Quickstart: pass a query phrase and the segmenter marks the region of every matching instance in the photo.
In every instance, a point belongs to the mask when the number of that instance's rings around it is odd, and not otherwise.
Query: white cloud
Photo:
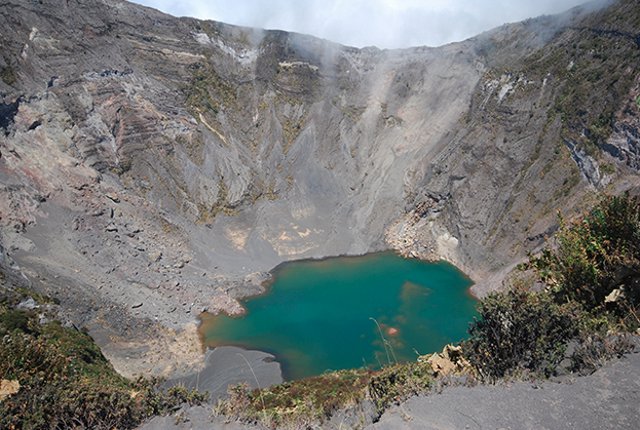
[[[144,4],[178,16],[189,16],[260,28],[279,29],[309,34],[344,44],[361,47],[371,45],[387,48],[427,45],[434,46],[461,40],[508,22],[513,22],[544,14],[558,13],[584,2],[583,0],[361,0],[135,0],[136,3]]]

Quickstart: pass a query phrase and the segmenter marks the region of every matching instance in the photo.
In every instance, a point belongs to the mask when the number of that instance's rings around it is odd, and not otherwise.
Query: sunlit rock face
[[[596,189],[623,190],[637,185],[638,88],[637,11],[633,1],[622,1],[600,11],[583,9],[503,27],[469,40],[441,47],[399,50],[355,49],[297,34],[250,29],[172,16],[117,0],[27,2],[7,0],[0,9],[0,209],[4,265],[17,264],[39,289],[59,297],[85,325],[103,321],[120,335],[158,324],[175,330],[192,321],[201,310],[242,312],[236,299],[259,291],[268,271],[281,262],[301,258],[363,253],[390,248],[415,257],[448,259],[471,275],[479,293],[498,286],[504,274],[554,230],[557,209],[570,214]]]

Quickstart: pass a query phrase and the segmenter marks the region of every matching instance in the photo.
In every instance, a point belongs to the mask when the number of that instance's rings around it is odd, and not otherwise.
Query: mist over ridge
[[[315,0],[303,1],[279,0],[268,2],[258,0],[242,1],[219,0],[214,2],[195,0],[176,2],[172,0],[138,0],[137,3],[156,8],[176,16],[186,16],[263,29],[274,29],[313,35],[320,38],[345,45],[358,47],[373,46],[381,48],[405,48],[419,46],[438,46],[467,39],[498,26],[540,16],[561,13],[575,6],[586,4],[601,7],[610,0],[545,0],[534,2],[522,0],[484,0],[480,1],[458,0],[448,1],[434,0],[424,1],[358,0],[345,2],[336,0]]]

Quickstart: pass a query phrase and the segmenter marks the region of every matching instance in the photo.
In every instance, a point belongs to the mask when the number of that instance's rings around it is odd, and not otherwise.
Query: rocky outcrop
[[[5,134],[8,134],[8,128],[13,122],[13,120],[18,111],[20,100],[16,99],[13,103],[0,103],[0,128],[4,129]]]
[[[455,262],[476,280],[475,293],[482,294],[500,285],[500,280],[522,256],[540,246],[545,235],[554,230],[558,210],[570,218],[576,209],[593,201],[593,192],[605,190],[617,192],[638,186],[637,172],[633,167],[633,130],[637,130],[637,74],[635,66],[639,58],[634,39],[624,35],[633,32],[637,11],[630,2],[622,2],[582,17],[577,10],[567,13],[559,22],[575,21],[553,35],[543,46],[517,59],[507,56],[509,43],[528,33],[524,29],[517,35],[514,28],[491,32],[477,40],[492,40],[493,55],[471,98],[469,110],[438,146],[441,150],[425,158],[414,176],[416,181],[412,189],[450,195],[437,216],[417,217],[424,202],[419,192],[409,193],[407,212],[399,228],[394,224],[401,237],[407,236],[405,254],[424,256],[443,256]],[[614,160],[606,152],[618,154]],[[534,21],[527,28],[538,28]],[[615,147],[616,151],[598,150]]]
[[[618,112],[616,116],[613,128],[613,132],[609,138],[601,144],[601,149],[616,159],[624,163],[636,172],[640,172],[640,77],[636,77],[634,84],[630,91],[627,99]]]
[[[20,389],[20,385],[19,381],[15,380],[10,380],[2,379],[0,382],[0,402],[6,398],[14,394],[18,393]]]
[[[418,357],[418,361],[428,363],[432,368],[433,376],[440,377],[465,374],[473,374],[473,369],[470,363],[466,360],[462,354],[462,346],[446,345],[443,349],[441,353],[435,353]]]
[[[82,324],[97,327],[101,323],[123,340],[137,333],[174,335],[205,309],[240,313],[238,299],[261,292],[272,268],[286,260],[344,254],[358,254],[391,247],[409,256],[451,260],[474,278],[479,294],[496,287],[503,275],[553,229],[558,208],[569,214],[585,202],[594,187],[622,190],[637,186],[635,105],[627,99],[637,93],[637,48],[631,35],[638,12],[631,1],[621,1],[602,11],[583,9],[503,27],[463,42],[440,47],[399,50],[353,49],[297,34],[258,30],[171,16],[118,0],[23,1],[4,0],[0,9],[1,49],[0,217],[2,246],[38,289],[60,298]],[[588,113],[568,109],[576,99],[588,105]],[[609,137],[606,120],[591,128],[591,119],[612,117]],[[608,71],[602,78],[592,74],[594,61]]]

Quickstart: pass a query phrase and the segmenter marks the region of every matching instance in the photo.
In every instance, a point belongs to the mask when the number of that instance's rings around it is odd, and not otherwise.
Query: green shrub
[[[191,392],[183,388],[174,388],[165,393],[157,388],[157,381],[140,380],[133,382],[119,375],[87,334],[72,328],[66,328],[55,322],[39,325],[32,314],[17,310],[0,309],[0,324],[6,332],[0,340],[0,374],[4,379],[17,380],[20,384],[20,390],[0,403],[0,428],[48,429],[55,428],[68,428],[117,429],[134,428],[149,416],[166,413],[183,403],[198,404],[206,400],[206,394]]]
[[[428,390],[433,381],[431,364],[425,362],[410,362],[389,366],[384,368],[372,375],[368,388],[369,396],[376,406],[377,412],[380,416],[390,405],[398,403],[413,395],[422,393]]]
[[[12,85],[16,83],[17,79],[17,77],[16,73],[13,68],[9,65],[0,70],[0,78],[4,83],[8,85]]]
[[[529,372],[546,376],[553,374],[557,366],[563,358],[568,341],[577,334],[577,308],[566,305],[558,305],[548,293],[533,293],[521,290],[511,290],[503,293],[493,293],[481,301],[479,308],[480,317],[474,321],[469,330],[470,338],[463,343],[464,355],[478,371],[483,379],[490,381],[506,376],[512,376],[522,372]]]
[[[314,423],[320,423],[335,411],[355,404],[365,398],[367,386],[370,376],[367,370],[344,370],[325,374],[314,377],[291,381],[263,389],[250,390],[246,384],[229,387],[229,398],[219,402],[216,408],[217,412],[226,416],[248,422],[258,422],[269,428],[306,428]]]
[[[570,224],[560,219],[560,228],[555,237],[555,247],[548,247],[537,257],[531,257],[524,268],[532,268],[539,279],[547,285],[546,292],[532,293],[516,288],[504,293],[494,293],[480,302],[480,318],[473,323],[470,329],[470,339],[464,343],[465,355],[485,379],[491,380],[523,372],[531,372],[548,376],[554,373],[558,365],[564,358],[568,343],[572,345],[572,371],[594,370],[606,360],[630,350],[630,345],[624,336],[610,332],[616,323],[628,330],[635,330],[640,324],[639,312],[640,306],[640,199],[623,195],[603,198],[584,218]]]
[[[561,226],[556,236],[557,248],[546,248],[539,257],[530,259],[529,267],[533,267],[559,303],[575,301],[582,305],[585,309],[595,314],[607,311],[618,318],[626,326],[631,329],[637,328],[640,323],[637,311],[640,307],[640,201],[637,197],[623,196],[606,197],[584,218],[569,225],[561,219]],[[618,296],[615,300],[609,297],[615,289],[620,289]]]
[[[611,321],[605,316],[595,318],[586,316],[580,320],[580,334],[573,344],[574,348],[570,356],[571,362],[571,371],[583,374],[592,373],[601,367],[609,360],[613,358],[618,358],[627,353],[633,351],[634,345],[626,333],[610,333]]]
[[[0,313],[0,334],[4,334],[12,332],[16,330],[27,332],[30,332],[28,315],[23,311],[11,309],[6,311],[7,312]]]

